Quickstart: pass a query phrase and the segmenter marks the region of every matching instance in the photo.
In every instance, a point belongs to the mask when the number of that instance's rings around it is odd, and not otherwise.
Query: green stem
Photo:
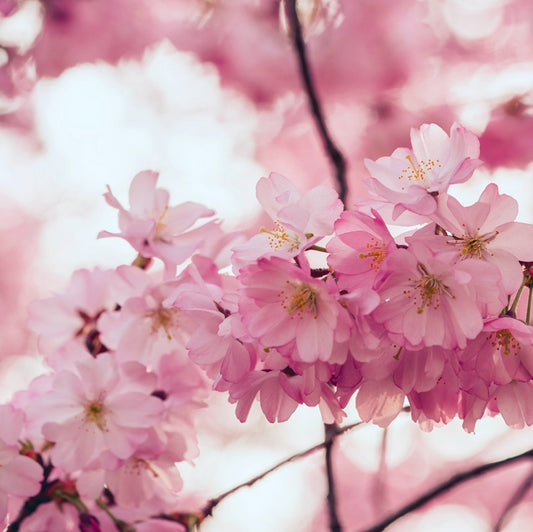
[[[109,509],[105,502],[100,499],[96,500],[97,506],[103,510],[113,522],[116,528],[120,532],[133,532],[136,530],[125,522],[116,517]]]
[[[306,248],[306,251],[311,250],[313,250],[327,253],[327,249],[325,247],[316,245],[309,246],[311,247]]]
[[[59,490],[54,493],[55,496],[60,498],[73,505],[78,511],[78,512],[82,512],[89,513],[89,511],[87,507],[80,498],[79,495],[70,495]]]
[[[521,285],[518,290],[513,301],[510,311],[514,313],[515,313],[523,290],[526,284],[531,280],[531,276],[529,274],[525,274],[522,282]]]
[[[533,292],[532,287],[528,285],[528,291],[529,289],[528,298],[528,302],[526,316],[526,324],[530,326],[530,316],[531,312],[532,298]]]

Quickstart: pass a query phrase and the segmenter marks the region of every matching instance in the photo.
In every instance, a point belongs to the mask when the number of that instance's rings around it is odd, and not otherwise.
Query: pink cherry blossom
[[[378,275],[387,256],[391,251],[396,249],[396,243],[387,228],[383,220],[375,210],[372,217],[358,211],[344,211],[335,224],[335,237],[328,242],[327,247],[329,254],[327,261],[330,267],[334,270],[340,288],[350,291],[352,289],[367,286],[373,287],[377,281]]]
[[[397,148],[390,157],[382,157],[375,161],[365,159],[365,164],[372,177],[366,181],[371,192],[395,204],[393,215],[394,219],[406,209],[422,215],[429,215],[436,210],[436,195],[447,191],[449,185],[466,181],[481,163],[478,159],[479,153],[479,142],[476,136],[458,124],[454,123],[448,136],[437,124],[423,124],[419,129],[411,128],[411,139],[412,149],[404,148]]]
[[[476,339],[469,343],[460,358],[466,366],[467,363],[485,383],[489,384],[504,385],[514,380],[524,382],[531,380],[533,376],[533,328],[517,319],[505,316],[489,320],[485,322],[482,333]]]
[[[330,280],[325,282],[315,279],[295,265],[274,257],[270,259],[259,259],[258,263],[244,268],[238,278],[242,285],[239,307],[243,322],[251,336],[257,339],[266,347],[282,347],[294,342],[293,359],[305,362],[330,359],[334,349],[334,342],[347,342],[351,324],[347,313],[337,300],[335,283]]]
[[[397,249],[389,258],[387,265],[390,273],[379,290],[383,303],[374,311],[373,317],[391,333],[403,335],[409,344],[415,347],[439,345],[446,348],[465,347],[467,339],[474,339],[483,328],[482,310],[477,303],[476,282],[483,282],[481,295],[488,297],[493,293],[493,287],[500,280],[497,273],[487,271],[484,278],[470,274],[468,260],[455,265],[451,257],[436,256],[425,246],[418,242],[411,242],[409,249]],[[498,307],[502,310],[506,301],[497,299]]]
[[[468,207],[464,207],[452,196],[445,195],[439,202],[439,208],[433,217],[438,224],[453,236],[447,239],[447,248],[456,250],[460,258],[472,258],[481,259],[495,265],[500,272],[504,289],[509,295],[516,291],[522,282],[522,268],[518,261],[533,261],[533,251],[523,244],[533,240],[533,225],[514,221],[518,211],[518,204],[514,198],[504,194],[499,194],[497,185],[491,183],[485,189],[477,202]]]
[[[83,363],[78,363],[78,373],[67,371],[60,371],[54,376],[52,389],[39,398],[39,408],[35,408],[34,416],[38,416],[43,428],[43,435],[55,444],[51,452],[54,463],[71,472],[84,468],[94,460],[109,460],[113,463],[118,459],[124,460],[130,457],[147,436],[146,429],[152,426],[159,420],[162,409],[161,400],[151,396],[146,383],[137,381],[120,374],[116,362],[107,352],[95,359],[90,359]]]
[[[337,194],[332,188],[325,186],[318,186],[308,191],[302,196],[288,179],[279,174],[271,173],[268,178],[261,178],[258,182],[256,188],[257,199],[273,222],[272,229],[264,228],[246,243],[234,248],[232,260],[234,264],[238,269],[260,257],[279,256],[287,259],[298,255],[301,251],[315,243],[322,237],[333,233],[333,225],[344,207]]]
[[[74,272],[64,293],[45,299],[34,302],[30,307],[29,327],[39,334],[40,348],[45,355],[52,355],[57,350],[67,345],[73,340],[84,347],[87,353],[95,355],[106,350],[99,340],[99,333],[96,327],[97,320],[104,311],[114,309],[115,303],[109,287],[114,274],[112,270],[103,270],[96,268],[92,270],[82,269]],[[55,368],[54,358],[49,360]]]
[[[394,384],[391,378],[380,381],[369,381],[363,382],[356,395],[356,404],[357,410],[362,420],[366,422],[371,421],[380,426],[384,427],[390,424],[393,419],[398,415],[402,408],[405,396],[404,392]]]
[[[209,238],[219,236],[215,222],[209,222],[194,228],[194,224],[201,218],[211,217],[215,212],[199,204],[192,202],[187,202],[174,206],[169,206],[169,194],[167,190],[156,187],[158,173],[151,171],[144,171],[137,174],[130,185],[129,196],[130,209],[125,209],[108,188],[108,192],[104,196],[108,204],[119,211],[119,223],[120,233],[100,232],[99,237],[117,236],[125,239],[144,257],[149,258],[156,257],[161,259],[169,271],[175,270],[175,266],[183,262]]]

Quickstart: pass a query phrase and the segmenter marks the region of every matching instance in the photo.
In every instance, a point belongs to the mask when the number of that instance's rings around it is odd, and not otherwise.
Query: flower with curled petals
[[[449,137],[437,124],[423,124],[419,129],[411,128],[411,139],[412,149],[404,148],[397,148],[390,157],[382,157],[375,161],[366,159],[365,164],[372,177],[366,181],[370,191],[394,204],[393,218],[397,218],[403,211],[407,210],[422,215],[429,215],[435,211],[437,206],[435,196],[448,190],[449,185],[466,181],[481,163],[479,159],[479,142],[476,136],[458,124],[453,123]]]

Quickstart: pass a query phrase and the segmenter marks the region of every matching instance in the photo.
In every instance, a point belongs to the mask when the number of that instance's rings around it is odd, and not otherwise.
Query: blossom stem
[[[115,527],[119,532],[133,532],[136,530],[131,526],[125,522],[117,518],[109,509],[106,503],[100,499],[95,502],[108,516],[112,520]]]
[[[48,503],[52,500],[47,492],[51,484],[47,481],[53,469],[51,464],[43,465],[42,456],[38,455],[38,461],[43,467],[43,479],[41,483],[41,488],[38,494],[27,499],[20,510],[15,520],[10,523],[5,530],[5,532],[18,532],[24,520],[35,512],[40,505]]]
[[[511,307],[510,310],[511,313],[515,313],[523,290],[526,285],[529,281],[531,277],[527,272],[524,276],[522,283],[517,292],[514,299]]]
[[[376,514],[380,515],[384,513],[383,511],[387,504],[386,482],[387,470],[387,453],[388,433],[388,429],[386,426],[383,430],[380,448],[379,464],[377,472],[374,479],[373,492],[373,504]]]
[[[363,531],[364,532],[380,532],[386,529],[390,525],[402,517],[420,508],[442,494],[450,490],[456,486],[489,472],[525,459],[533,459],[533,448],[523,453],[501,460],[484,464],[456,474],[446,481],[436,486],[390,515],[379,523]]]
[[[297,12],[296,0],[286,0],[285,4],[287,17],[289,24],[291,36],[294,48],[297,54],[300,73],[308,99],[312,114],[323,144],[325,150],[335,170],[335,176],[338,186],[339,197],[345,204],[348,191],[346,179],[346,161],[343,155],[333,141],[327,127],[322,109],[312,77],[307,55],[301,27]]]
[[[327,250],[325,247],[316,245],[313,245],[307,248],[306,247],[306,251],[311,250],[323,252],[327,252]]]
[[[529,289],[528,296],[528,301],[526,315],[526,324],[530,326],[530,320],[532,301],[533,291],[532,287],[528,285],[528,291]]]

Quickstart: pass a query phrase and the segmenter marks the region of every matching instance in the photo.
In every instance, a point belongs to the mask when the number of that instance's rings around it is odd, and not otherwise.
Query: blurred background
[[[255,182],[273,170],[293,180],[302,192],[321,183],[334,186],[333,172],[316,131],[300,79],[283,0],[0,0],[0,237],[0,333],[0,366],[3,400],[38,373],[35,341],[24,328],[29,301],[63,290],[74,268],[129,264],[134,256],[127,244],[114,239],[95,240],[99,230],[116,230],[116,215],[101,198],[107,184],[125,202],[131,177],[143,169],[160,171],[159,185],[170,190],[173,203],[195,200],[216,210],[228,230],[245,227],[252,235],[260,225],[260,212],[255,197]],[[447,130],[456,120],[480,136],[482,166],[471,181],[453,191],[465,202],[473,202],[491,180],[520,202],[519,220],[533,222],[533,2],[525,0],[298,0],[297,5],[312,71],[330,131],[348,161],[349,206],[365,193],[363,159],[389,155],[396,147],[409,145],[409,129],[431,121]],[[367,425],[337,438],[335,451],[340,517],[346,531],[362,530],[452,473],[489,460],[502,458],[533,447],[532,430],[510,431],[499,418],[479,421],[475,434],[465,434],[457,422],[425,434],[403,413],[387,431]],[[215,396],[199,420],[201,455],[194,466],[182,466],[186,486],[178,507],[188,511],[200,508],[206,500],[324,439],[319,412],[302,408],[284,425],[268,425],[256,408],[245,425],[238,424],[224,396]],[[202,532],[328,531],[325,503],[326,484],[321,450],[228,497],[202,525]],[[391,526],[390,531],[531,531],[533,493],[528,492],[501,525],[497,525],[518,486],[532,473],[527,462],[467,483],[421,511]],[[353,408],[347,422],[357,421]]]

